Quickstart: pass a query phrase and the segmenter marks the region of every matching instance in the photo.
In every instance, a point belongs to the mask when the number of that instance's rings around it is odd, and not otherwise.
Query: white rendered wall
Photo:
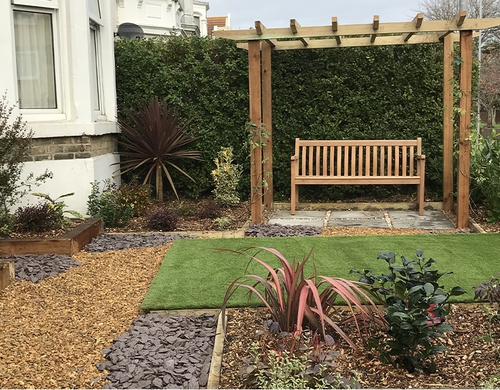
[[[40,175],[47,169],[53,174],[53,178],[48,180],[38,187],[32,187],[32,192],[38,192],[48,194],[54,199],[64,194],[74,192],[74,196],[68,197],[62,199],[69,209],[75,210],[84,215],[87,213],[87,202],[91,187],[90,184],[95,180],[99,182],[101,189],[103,180],[111,178],[113,173],[119,167],[110,165],[118,161],[118,156],[113,154],[108,154],[97,157],[86,159],[64,160],[48,160],[41,164],[34,162],[26,162],[23,172],[23,179],[31,172],[36,176]],[[29,205],[33,205],[39,202],[41,198],[28,194],[15,206],[11,209],[14,211],[19,207]],[[119,177],[114,181],[119,184]]]

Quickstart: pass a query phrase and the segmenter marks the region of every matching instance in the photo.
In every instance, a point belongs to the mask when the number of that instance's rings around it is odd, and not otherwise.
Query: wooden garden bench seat
[[[424,199],[425,167],[425,155],[421,155],[421,137],[414,140],[301,140],[296,137],[295,148],[295,154],[291,158],[291,214],[295,214],[299,196],[299,185],[350,185],[373,184],[417,184],[417,198],[419,215],[423,215]]]

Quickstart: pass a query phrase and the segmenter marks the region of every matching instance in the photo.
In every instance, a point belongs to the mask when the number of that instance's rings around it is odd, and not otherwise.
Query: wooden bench
[[[395,184],[417,184],[417,198],[419,215],[423,215],[424,199],[425,165],[425,156],[421,154],[421,137],[414,140],[301,140],[296,137],[295,148],[295,155],[291,157],[291,214],[295,214],[299,196],[299,185],[326,185]]]

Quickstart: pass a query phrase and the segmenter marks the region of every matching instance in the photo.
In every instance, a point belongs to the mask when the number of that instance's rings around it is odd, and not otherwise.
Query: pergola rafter
[[[460,88],[461,92],[460,109],[462,113],[459,125],[457,195],[457,228],[468,228],[469,212],[470,131],[472,75],[472,40],[475,30],[482,30],[500,26],[500,18],[478,19],[467,19],[463,10],[453,20],[424,21],[424,15],[419,13],[410,22],[382,23],[378,15],[374,16],[372,23],[347,25],[340,24],[337,17],[331,17],[331,25],[305,27],[301,26],[296,19],[291,19],[289,27],[283,28],[267,28],[259,21],[255,21],[255,29],[241,30],[224,30],[214,31],[214,36],[237,41],[240,48],[248,50],[249,72],[250,121],[257,126],[251,128],[254,144],[260,144],[262,137],[260,124],[264,123],[268,137],[265,141],[266,148],[253,148],[251,152],[251,201],[252,223],[257,224],[262,222],[262,206],[271,207],[273,202],[272,163],[271,51],[277,50],[312,49],[350,47],[442,43],[444,60],[443,91],[443,210],[451,210],[453,206],[453,96],[452,80],[453,76],[452,62],[454,54],[453,42],[460,42],[460,52],[462,59],[460,71]],[[263,180],[267,180],[267,189],[263,191]]]

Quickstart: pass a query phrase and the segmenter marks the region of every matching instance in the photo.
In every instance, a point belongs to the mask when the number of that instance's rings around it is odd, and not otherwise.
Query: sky
[[[290,19],[296,19],[300,25],[307,26],[330,25],[332,17],[337,16],[339,24],[357,24],[372,23],[374,15],[379,15],[380,23],[389,22],[400,22],[412,20],[418,12],[420,0],[299,0],[208,0],[209,6],[208,16],[220,16],[231,15],[231,25],[233,30],[242,29],[247,29],[254,26],[255,21],[260,21],[266,28],[288,27]]]

